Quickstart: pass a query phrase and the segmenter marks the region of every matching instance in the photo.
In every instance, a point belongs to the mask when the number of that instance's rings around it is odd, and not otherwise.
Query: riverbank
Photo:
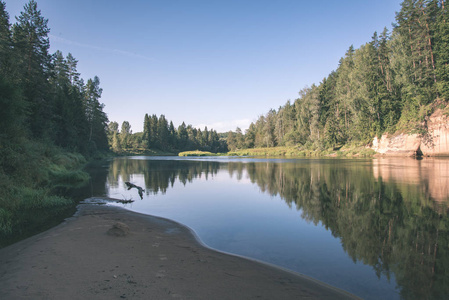
[[[83,170],[89,160],[79,153],[72,153],[54,145],[42,142],[24,139],[18,139],[18,141],[9,141],[0,145],[0,248],[59,224],[64,218],[74,213],[76,204],[73,200],[63,196],[59,191],[85,185],[89,180],[89,174]]]
[[[3,299],[200,299],[355,299],[352,295],[302,276],[263,264],[239,257],[225,254],[203,247],[195,238],[189,229],[177,223],[164,219],[135,213],[120,208],[102,205],[81,204],[76,215],[57,227],[7,247],[0,250],[0,288]]]
[[[365,146],[344,145],[339,150],[331,149],[324,150],[316,149],[309,149],[297,146],[289,146],[291,147],[284,146],[261,148],[253,148],[230,151],[223,155],[230,156],[243,156],[266,157],[284,157],[289,158],[320,157],[372,157],[376,154],[375,151]],[[198,151],[192,151],[190,152],[185,152],[189,155],[181,155],[184,156],[203,156],[208,154],[206,152]]]

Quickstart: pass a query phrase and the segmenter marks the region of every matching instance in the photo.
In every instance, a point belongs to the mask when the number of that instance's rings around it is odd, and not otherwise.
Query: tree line
[[[120,132],[118,122],[111,122],[108,128],[109,138],[109,142],[113,151],[119,153],[127,149],[144,149],[142,150],[157,149],[174,153],[182,151],[197,150],[221,153],[229,151],[225,140],[220,138],[217,132],[213,129],[209,130],[206,126],[204,130],[198,129],[189,124],[187,126],[184,121],[176,129],[172,121],[168,121],[163,113],[159,118],[154,113],[153,115],[145,114],[143,128],[143,132],[132,133],[131,127],[128,121],[123,121]]]
[[[99,100],[102,92],[99,78],[88,79],[86,84],[77,71],[77,60],[69,53],[65,56],[59,51],[53,54],[49,53],[50,46],[48,20],[43,17],[36,1],[32,0],[24,6],[22,13],[16,17],[16,23],[11,25],[5,3],[0,0],[0,126],[1,130],[0,137],[1,144],[22,138],[41,141],[63,147],[68,150],[78,152],[88,156],[94,154],[98,151],[108,150],[108,142],[106,132],[108,119]]]
[[[239,128],[234,132],[229,132],[227,142],[231,150],[246,148],[300,145],[312,149],[321,149],[336,148],[348,143],[369,144],[375,136],[379,137],[385,132],[393,133],[399,130],[426,134],[428,117],[436,108],[446,108],[449,98],[449,12],[445,0],[404,0],[401,4],[401,10],[396,13],[396,22],[391,33],[385,28],[379,35],[376,31],[370,41],[356,50],[352,45],[340,60],[337,70],[333,71],[318,84],[303,88],[299,93],[299,98],[261,116],[243,133]]]

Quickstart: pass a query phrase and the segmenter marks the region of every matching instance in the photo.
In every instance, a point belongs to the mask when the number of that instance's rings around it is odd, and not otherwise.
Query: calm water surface
[[[213,248],[274,264],[312,277],[355,294],[366,299],[445,299],[449,293],[449,219],[447,214],[449,199],[449,159],[356,159],[295,159],[184,158],[170,157],[131,157],[115,159],[96,173],[91,190],[93,196],[103,195],[133,202],[124,206],[131,210],[172,219],[191,227],[204,243]],[[127,190],[124,181],[131,182],[146,189],[141,200],[136,189]]]

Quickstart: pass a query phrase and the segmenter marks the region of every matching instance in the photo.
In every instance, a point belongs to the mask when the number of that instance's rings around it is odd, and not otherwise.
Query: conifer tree
[[[437,21],[435,27],[435,58],[437,81],[437,88],[440,96],[444,101],[449,101],[449,9],[447,6],[446,1],[442,0],[437,16]]]
[[[11,28],[9,21],[9,15],[6,10],[6,6],[4,2],[0,0],[0,129],[0,141],[10,140],[21,135],[25,112],[25,104],[19,88],[16,84],[14,61],[15,59],[12,45]]]
[[[73,86],[80,87],[82,86],[82,82],[80,80],[80,73],[78,73],[77,68],[78,61],[73,57],[71,53],[68,53],[66,60],[67,67],[68,79]]]
[[[11,61],[12,63],[13,57],[12,39],[11,26],[9,20],[9,15],[6,10],[6,6],[4,2],[0,0],[0,76],[5,77],[10,76],[10,72],[12,71]]]
[[[144,118],[143,133],[143,139],[144,147],[149,148],[150,146],[150,125],[150,118],[148,114],[146,113]]]
[[[24,97],[27,103],[29,113],[28,118],[28,127],[33,137],[43,137],[51,131],[51,104],[49,94],[49,86],[48,82],[51,67],[50,62],[50,56],[48,51],[50,46],[48,35],[50,31],[47,25],[49,21],[43,17],[40,10],[38,10],[36,1],[32,0],[24,6],[24,11],[16,18],[17,22],[12,27],[14,51],[16,52],[18,74]]]
[[[401,4],[401,9],[396,15],[397,24],[395,28],[397,35],[395,35],[395,56],[397,69],[396,72],[399,76],[398,80],[401,84],[403,102],[406,107],[409,118],[418,118],[422,107],[433,101],[437,96],[436,84],[435,63],[433,53],[432,35],[429,24],[434,22],[434,6],[430,5],[430,1],[418,0],[404,0]]]
[[[127,148],[130,146],[131,145],[129,145],[132,132],[131,127],[131,126],[128,121],[123,121],[121,126],[120,135],[120,143],[122,147]]]
[[[108,119],[106,115],[103,111],[104,105],[99,102],[102,92],[102,88],[100,88],[100,82],[99,78],[95,75],[94,79],[89,79],[86,86],[85,91],[85,96],[84,98],[85,102],[86,116],[89,130],[88,139],[89,147],[89,151],[92,153],[98,150],[104,150],[108,148],[106,132]]]
[[[160,149],[165,149],[168,147],[169,141],[169,133],[168,122],[165,117],[164,115],[161,115],[158,120],[157,127],[158,145],[162,148]]]
[[[172,149],[176,148],[177,146],[177,142],[176,144],[177,138],[176,131],[174,125],[172,121],[170,121],[169,130],[169,144]]]
[[[178,135],[178,147],[183,150],[186,149],[188,141],[188,136],[186,124],[183,121],[182,123],[178,128],[177,137]]]
[[[158,135],[157,137],[158,131],[158,119],[157,115],[153,114],[150,119],[149,134],[149,142],[150,148],[153,147],[158,147]]]

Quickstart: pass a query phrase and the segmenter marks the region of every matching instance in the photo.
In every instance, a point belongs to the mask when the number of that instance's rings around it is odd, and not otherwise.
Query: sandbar
[[[176,222],[162,218],[135,213],[122,208],[108,205],[80,204],[76,214],[59,225],[49,230],[4,248],[0,250],[0,290],[2,299],[234,299],[358,299],[354,295],[301,275],[255,261],[213,250],[201,244],[190,229]]]

